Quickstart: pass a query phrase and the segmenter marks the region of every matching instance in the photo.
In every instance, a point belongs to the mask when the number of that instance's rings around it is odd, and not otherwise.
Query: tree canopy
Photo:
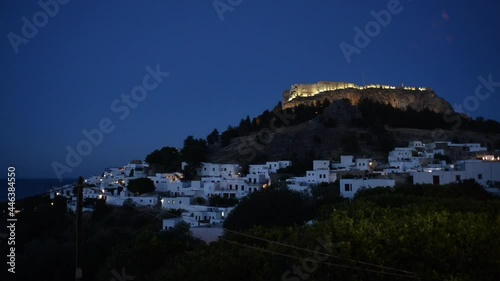
[[[201,138],[197,139],[192,136],[188,136],[184,141],[184,145],[181,151],[181,157],[182,161],[189,163],[188,164],[197,167],[201,162],[205,161],[208,153],[207,141]]]
[[[286,188],[270,188],[268,189],[253,193],[242,199],[238,205],[229,215],[224,224],[226,228],[234,230],[243,230],[251,228],[255,226],[263,226],[267,227],[276,226],[291,226],[295,224],[301,224],[313,217],[313,208],[311,200],[305,194],[293,191]]]
[[[131,180],[130,180],[127,187],[128,191],[141,195],[141,194],[153,192],[155,190],[155,186],[153,181],[151,179],[147,178],[139,178]]]
[[[180,153],[176,148],[167,146],[159,150],[154,151],[148,155],[147,155],[145,160],[148,164],[153,165],[163,165],[166,172],[172,172],[180,170],[181,157]]]

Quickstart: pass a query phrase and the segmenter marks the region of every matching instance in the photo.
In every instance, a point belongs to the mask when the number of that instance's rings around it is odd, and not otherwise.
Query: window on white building
[[[477,176],[480,181],[483,177],[482,174],[478,174],[478,176]]]
[[[348,192],[352,191],[352,184],[345,184],[344,189],[347,193]]]

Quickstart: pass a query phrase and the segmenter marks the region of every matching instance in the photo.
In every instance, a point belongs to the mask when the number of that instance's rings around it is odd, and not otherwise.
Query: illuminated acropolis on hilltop
[[[384,85],[374,84],[363,86],[359,86],[353,83],[320,81],[314,84],[296,84],[292,85],[291,89],[284,92],[283,97],[284,102],[288,102],[296,98],[303,97],[310,97],[314,96],[323,92],[330,91],[346,89],[356,89],[360,90],[371,89],[400,89],[417,91],[424,91],[430,89],[419,87],[420,88],[403,86],[399,87],[391,86]]]

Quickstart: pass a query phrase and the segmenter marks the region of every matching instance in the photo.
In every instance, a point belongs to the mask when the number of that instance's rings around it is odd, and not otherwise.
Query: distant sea
[[[50,192],[48,191],[53,187],[60,187],[64,185],[73,183],[77,182],[77,179],[65,179],[61,182],[56,178],[52,179],[46,178],[37,179],[21,178],[16,178],[15,182],[16,196],[16,200],[31,196],[37,195]],[[0,179],[0,202],[4,202],[7,201],[8,185],[7,178],[2,178],[4,179]]]

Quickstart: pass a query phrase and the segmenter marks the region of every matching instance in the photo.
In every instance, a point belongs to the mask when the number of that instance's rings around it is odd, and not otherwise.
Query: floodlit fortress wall
[[[284,103],[289,102],[296,98],[303,97],[311,97],[319,94],[323,92],[339,90],[348,89],[355,89],[359,90],[372,89],[393,89],[393,90],[397,89],[417,91],[421,91],[432,90],[427,88],[405,87],[406,86],[399,87],[384,85],[374,84],[363,86],[359,86],[355,84],[351,83],[341,82],[335,82],[321,81],[314,84],[296,84],[292,85],[291,89],[284,92],[283,97]]]
[[[283,109],[292,108],[302,105],[313,105],[326,100],[333,102],[336,100],[348,99],[352,105],[357,105],[363,100],[368,100],[392,106],[392,107],[405,110],[409,108],[419,111],[430,110],[439,113],[454,112],[453,107],[445,100],[439,97],[431,88],[413,87],[407,87],[403,85],[399,87],[393,86],[374,84],[363,86],[359,86],[352,83],[338,82],[326,82],[325,81],[312,84],[295,84],[288,90],[284,91],[282,105]]]

